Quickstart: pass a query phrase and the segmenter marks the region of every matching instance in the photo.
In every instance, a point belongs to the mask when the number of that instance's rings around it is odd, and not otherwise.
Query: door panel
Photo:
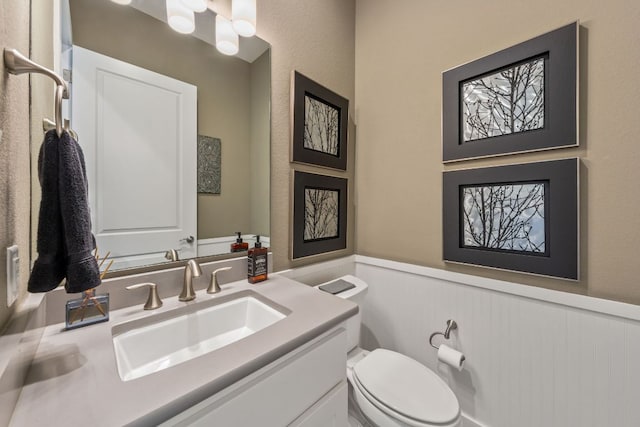
[[[180,240],[196,235],[196,193],[197,87],[79,47],[73,46],[72,127],[77,131],[86,159],[93,230],[102,254],[110,250],[113,257],[136,257],[180,248],[181,259],[196,256],[197,244]]]

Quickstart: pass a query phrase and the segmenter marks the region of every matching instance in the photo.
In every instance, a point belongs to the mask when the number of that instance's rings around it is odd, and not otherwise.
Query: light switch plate
[[[19,252],[17,244],[7,248],[6,268],[7,276],[7,307],[11,306],[16,300],[18,295],[19,279]]]

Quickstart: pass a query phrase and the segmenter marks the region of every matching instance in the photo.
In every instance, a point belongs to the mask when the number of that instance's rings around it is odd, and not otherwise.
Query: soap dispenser
[[[236,242],[231,244],[230,249],[231,247],[231,252],[238,252],[247,251],[249,247],[248,243],[247,242],[243,242],[243,240],[241,236],[241,232],[236,232],[237,236]]]
[[[267,279],[267,255],[268,249],[262,247],[260,240],[260,236],[256,234],[256,241],[255,246],[248,251],[248,281],[253,284]]]

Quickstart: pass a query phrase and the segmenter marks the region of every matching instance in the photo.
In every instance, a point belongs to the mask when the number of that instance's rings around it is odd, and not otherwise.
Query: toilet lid
[[[376,349],[354,366],[353,372],[358,382],[366,391],[372,397],[383,405],[375,405],[386,413],[385,407],[405,417],[422,422],[436,424],[444,424],[454,421],[459,415],[460,409],[456,396],[444,381],[432,371],[415,360],[401,354],[386,349]]]

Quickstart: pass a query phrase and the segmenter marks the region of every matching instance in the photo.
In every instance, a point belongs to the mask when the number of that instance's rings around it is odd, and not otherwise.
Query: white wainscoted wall
[[[508,427],[640,427],[640,306],[627,304],[412,265],[356,255],[351,257],[294,270],[287,274],[305,283],[314,284],[350,272],[370,284],[363,308],[363,348],[384,347],[404,353],[427,365],[447,381],[459,399],[465,418],[465,426]],[[465,368],[460,372],[438,362],[435,350],[427,344],[431,332],[444,331],[446,319],[455,319],[459,326],[447,344],[463,352],[466,357]]]

